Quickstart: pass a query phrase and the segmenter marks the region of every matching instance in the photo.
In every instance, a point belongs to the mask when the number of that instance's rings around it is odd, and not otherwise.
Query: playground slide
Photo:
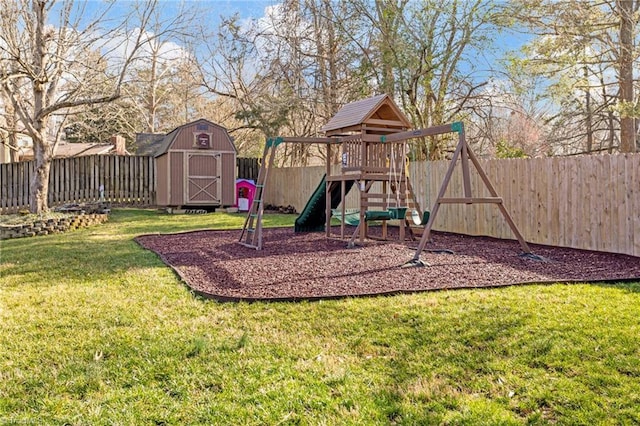
[[[294,228],[294,232],[319,232],[324,231],[326,216],[326,175],[324,175],[318,186],[311,196],[303,210],[296,220]],[[330,187],[331,195],[331,209],[335,209],[341,201],[341,187],[340,182],[332,182]],[[346,181],[346,191],[345,196],[349,192],[355,181]]]

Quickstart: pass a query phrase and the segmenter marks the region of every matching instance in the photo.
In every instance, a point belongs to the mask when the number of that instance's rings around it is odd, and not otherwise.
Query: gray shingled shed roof
[[[340,129],[344,129],[363,124],[370,118],[374,117],[381,107],[387,106],[386,111],[390,109],[393,113],[393,117],[383,117],[386,119],[392,119],[401,122],[407,129],[411,126],[410,122],[386,93],[347,104],[338,111],[335,116],[331,118],[327,124],[321,128],[322,131],[327,132]]]
[[[158,157],[167,153],[167,152],[175,139],[176,136],[181,129],[187,125],[183,125],[178,127],[165,135],[160,144],[157,145],[157,149],[155,153],[155,157]]]

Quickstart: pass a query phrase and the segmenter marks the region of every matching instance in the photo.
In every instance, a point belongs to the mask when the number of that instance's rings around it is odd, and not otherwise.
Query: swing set
[[[496,204],[519,242],[523,252],[529,254],[530,250],[481,166],[465,140],[463,123],[459,122],[424,129],[410,130],[410,123],[388,95],[379,95],[374,97],[347,104],[322,128],[326,138],[306,138],[284,137],[269,139],[265,145],[261,169],[258,176],[255,196],[240,236],[240,243],[258,250],[262,249],[262,232],[263,196],[269,170],[273,165],[277,146],[282,143],[325,144],[326,154],[326,172],[323,181],[324,196],[314,193],[298,220],[320,220],[325,223],[304,223],[301,229],[316,229],[324,224],[326,238],[334,237],[330,224],[332,211],[342,218],[339,234],[340,239],[346,239],[345,217],[346,213],[345,201],[348,191],[352,186],[357,188],[359,193],[359,221],[349,240],[349,246],[364,242],[370,236],[368,232],[368,221],[382,221],[382,239],[387,239],[387,222],[392,220],[399,221],[399,240],[404,241],[408,230],[410,239],[415,239],[411,225],[424,227],[416,253],[406,266],[423,266],[420,256],[429,238],[432,227],[442,204],[472,204],[485,203]],[[410,182],[406,159],[408,143],[411,139],[430,137],[452,133],[458,135],[458,142],[439,192],[431,210],[421,210]],[[444,197],[457,163],[461,163],[464,195],[460,197]],[[470,162],[474,166],[483,183],[490,193],[491,197],[475,197],[471,195]],[[341,164],[336,167],[330,163],[333,157],[341,158]]]

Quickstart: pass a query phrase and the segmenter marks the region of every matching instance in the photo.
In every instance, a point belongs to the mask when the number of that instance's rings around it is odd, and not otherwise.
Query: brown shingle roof
[[[410,122],[399,109],[387,94],[382,94],[373,97],[357,101],[347,104],[338,111],[335,116],[331,118],[327,124],[321,128],[322,131],[327,132],[334,130],[347,128],[363,124],[368,119],[375,115],[381,107],[387,105],[385,119],[390,119],[400,121],[406,128],[410,127]],[[393,116],[388,116],[390,111]]]

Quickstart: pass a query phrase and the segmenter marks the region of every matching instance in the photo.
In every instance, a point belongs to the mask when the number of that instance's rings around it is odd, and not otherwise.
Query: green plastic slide
[[[317,187],[309,199],[303,210],[296,220],[294,227],[294,232],[320,232],[325,230],[326,214],[326,173]],[[332,182],[330,185],[331,201],[331,209],[335,209],[340,204],[341,198],[341,187],[340,182]],[[349,192],[355,181],[345,181],[346,189],[345,196]]]

